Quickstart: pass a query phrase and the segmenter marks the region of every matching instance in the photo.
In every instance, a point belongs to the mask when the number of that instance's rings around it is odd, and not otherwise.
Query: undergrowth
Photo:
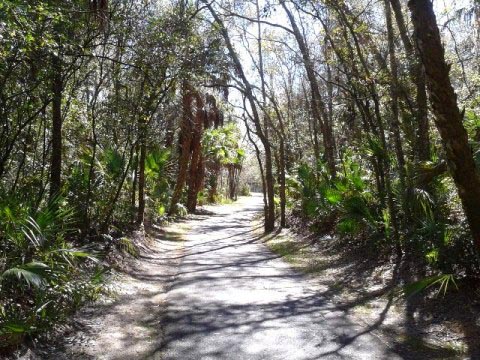
[[[451,213],[459,213],[455,194],[447,190],[452,188],[451,179],[447,176],[438,178],[426,188],[417,187],[412,183],[403,194],[399,182],[393,179],[393,195],[402,202],[394,203],[394,212],[397,222],[398,239],[394,235],[393,223],[387,201],[382,201],[382,196],[376,192],[371,181],[371,174],[364,170],[365,166],[358,157],[351,153],[345,153],[336,178],[331,178],[324,163],[319,162],[315,168],[305,163],[298,166],[296,174],[287,178],[289,205],[291,212],[302,218],[301,222],[309,225],[311,232],[318,234],[330,234],[340,239],[345,251],[361,251],[365,256],[379,259],[398,256],[399,248],[402,252],[402,260],[411,264],[410,283],[405,284],[404,292],[406,296],[426,289],[437,288],[441,295],[450,290],[456,290],[463,279],[480,278],[480,258],[475,249],[464,219],[452,217]],[[427,163],[420,169],[412,170],[410,175],[413,180],[419,175],[415,172],[426,171]]]
[[[46,204],[41,205],[38,209],[12,196],[1,196],[0,204],[0,353],[15,347],[25,340],[54,327],[58,323],[63,321],[82,304],[97,299],[103,290],[104,278],[107,269],[93,250],[86,247],[78,247],[68,240],[73,236],[74,229],[72,226],[75,215],[62,198],[58,197]]]

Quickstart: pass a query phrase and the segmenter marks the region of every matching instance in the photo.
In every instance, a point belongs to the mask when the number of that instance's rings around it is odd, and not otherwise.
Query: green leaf
[[[314,216],[317,214],[317,210],[318,206],[316,201],[313,199],[307,199],[305,200],[304,201],[303,208],[306,215],[310,217]]]
[[[71,258],[89,259],[96,263],[100,262],[100,261],[97,256],[90,251],[86,249],[78,248],[63,248],[55,251],[57,252],[65,255],[65,259],[69,264],[73,266],[73,265],[70,261],[66,256],[70,257]]]
[[[334,189],[328,188],[325,192],[325,197],[328,201],[330,203],[333,205],[335,205],[339,203],[342,199],[342,194],[338,191]]]
[[[439,285],[439,288],[437,292],[437,295],[442,292],[445,296],[446,291],[453,285],[458,290],[454,275],[450,274],[443,274],[439,275],[425,278],[413,283],[405,285],[402,290],[404,295],[408,297],[412,296],[424,290],[436,285]]]
[[[121,154],[115,149],[110,148],[104,151],[103,157],[106,167],[107,171],[111,176],[116,177],[120,176],[123,170],[124,164],[124,160]]]
[[[20,266],[15,267],[5,271],[0,278],[3,279],[11,277],[15,277],[21,280],[23,279],[29,286],[40,287],[44,285],[45,283],[44,275],[49,268],[46,264],[39,262],[31,262]]]
[[[31,328],[27,325],[22,323],[6,323],[8,324],[4,324],[0,330],[0,334],[17,333],[17,334],[29,332],[27,331]]]
[[[22,228],[22,231],[25,236],[35,248],[38,248],[45,243],[45,238],[42,233],[42,231],[40,227],[36,221],[32,217],[28,217],[27,222]]]
[[[355,219],[351,218],[343,218],[337,225],[337,230],[340,232],[344,234],[355,234],[360,228],[360,224]]]

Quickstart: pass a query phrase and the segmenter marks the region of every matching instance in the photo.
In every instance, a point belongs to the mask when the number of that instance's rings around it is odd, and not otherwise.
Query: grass
[[[354,307],[357,314],[362,315],[368,315],[372,314],[375,310],[375,307],[371,303],[367,303],[363,304],[360,304]]]
[[[148,229],[147,234],[150,239],[155,238],[170,242],[180,242],[184,241],[184,236],[188,231],[190,229],[188,225],[182,222],[182,220],[176,220],[178,221],[173,221],[162,223],[161,226],[153,225]]]
[[[287,262],[289,259],[293,260],[298,251],[297,247],[293,241],[285,240],[287,241],[278,241],[270,243],[267,243],[272,251],[277,254],[281,256],[286,258]]]
[[[235,201],[231,199],[223,194],[219,194],[215,196],[214,201],[214,202],[209,205],[224,205],[233,204]]]
[[[268,248],[276,254],[280,256],[295,268],[305,274],[317,274],[322,272],[328,265],[326,261],[318,258],[318,255],[315,251],[315,249],[299,239],[288,230],[282,230],[281,232],[267,235],[264,241]]]
[[[162,238],[162,240],[174,242],[180,242],[184,240],[183,237],[184,232],[182,231],[167,231],[169,232],[165,232]]]
[[[326,268],[327,264],[327,262],[322,260],[313,258],[309,261],[307,266],[305,268],[305,272],[308,274],[315,274],[320,273]]]
[[[468,352],[465,346],[452,342],[446,341],[439,345],[428,342],[418,337],[408,335],[404,335],[399,337],[402,342],[417,353],[437,354],[439,359],[458,359],[458,357],[463,355],[467,355]]]

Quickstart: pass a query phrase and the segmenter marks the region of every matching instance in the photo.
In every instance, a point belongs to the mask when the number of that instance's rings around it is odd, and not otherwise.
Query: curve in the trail
[[[365,326],[351,322],[342,311],[313,290],[304,276],[291,269],[288,264],[267,249],[252,226],[252,220],[262,207],[262,198],[258,195],[242,198],[235,205],[214,207],[214,214],[197,222],[193,221],[185,245],[177,275],[167,296],[167,315],[164,320],[165,334],[161,351],[163,360],[249,359],[397,359],[396,355],[390,352],[388,346],[377,337],[365,330]]]

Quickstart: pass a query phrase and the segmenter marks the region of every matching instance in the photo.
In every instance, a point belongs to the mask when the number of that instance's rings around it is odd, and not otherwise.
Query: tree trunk
[[[409,69],[411,80],[415,83],[416,89],[416,116],[418,125],[415,142],[415,157],[420,161],[426,161],[430,160],[430,139],[428,119],[428,109],[426,89],[425,78],[425,71],[417,50],[413,45],[409,37],[407,28],[399,0],[390,0],[395,17],[400,36],[406,52],[407,57],[410,61]]]
[[[92,153],[90,162],[89,167],[88,182],[84,206],[83,233],[86,234],[90,225],[89,210],[92,194],[92,185],[95,180],[95,166],[97,147],[98,143],[96,133],[96,121],[95,106],[93,104],[91,112],[92,120],[91,124],[92,128]],[[97,102],[94,99],[94,104]]]
[[[474,0],[474,4],[475,26],[475,55],[476,63],[474,64],[475,68],[476,66],[477,74],[480,73],[480,1],[476,0]]]
[[[273,169],[271,148],[269,144],[265,148],[265,177],[268,203],[267,216],[265,223],[265,231],[270,232],[274,230],[275,226],[275,215],[274,192],[274,184]]]
[[[388,47],[390,67],[391,77],[390,85],[391,107],[391,113],[392,117],[391,122],[391,127],[394,139],[394,145],[395,153],[397,158],[400,181],[402,187],[402,191],[405,191],[405,180],[406,176],[405,165],[405,161],[400,131],[399,115],[398,92],[399,85],[398,76],[398,64],[395,51],[394,35],[390,5],[388,0],[384,0],[388,39]]]
[[[282,137],[280,140],[280,149],[279,170],[280,174],[279,179],[279,185],[280,207],[280,226],[283,228],[287,227],[286,214],[286,185],[285,162],[285,149],[284,140]]]
[[[180,154],[178,163],[179,167],[176,182],[169,209],[168,215],[174,215],[176,206],[180,199],[187,176],[189,163],[192,138],[192,126],[193,120],[192,105],[194,98],[193,91],[187,81],[184,81],[183,88],[183,110],[180,135]]]
[[[265,150],[265,176],[268,205],[265,221],[265,231],[270,232],[274,230],[275,224],[274,190],[271,147],[269,142],[264,133],[254,96],[252,86],[248,80],[243,68],[242,64],[234,48],[227,30],[223,22],[213,8],[211,3],[206,0],[202,0],[214,18],[225,41],[226,45],[235,67],[236,71],[244,86],[244,93],[249,103],[251,110],[256,132]]]
[[[268,232],[274,230],[275,215],[274,192],[274,183],[272,157],[269,136],[269,124],[267,120],[267,115],[264,110],[263,115],[264,135],[266,147],[265,148],[266,184],[267,188],[267,198],[268,202],[267,215],[267,220],[265,223],[265,231]],[[265,81],[264,77],[263,62],[261,38],[261,26],[259,21],[258,23],[258,37],[259,65],[259,69],[261,81],[263,104],[265,107],[266,100]],[[257,19],[260,20],[260,15],[259,2],[256,0]]]
[[[417,140],[415,146],[417,150],[417,154],[416,155],[419,161],[431,161],[430,150],[430,133],[428,117],[428,108],[426,87],[425,70],[419,58],[418,64],[416,66],[416,75],[417,107],[417,120],[418,124],[417,135]],[[418,51],[416,51],[414,56],[419,57]]]
[[[215,159],[213,163],[210,167],[210,171],[209,184],[210,188],[209,190],[208,201],[211,203],[215,203],[218,192],[218,178],[220,175],[221,165],[219,161],[220,160]]]
[[[335,140],[333,134],[333,130],[329,123],[325,104],[322,99],[317,79],[315,75],[315,71],[308,47],[301,32],[296,23],[295,19],[283,0],[281,0],[281,4],[285,11],[292,27],[293,32],[302,56],[308,80],[310,84],[312,99],[312,109],[313,115],[316,121],[314,125],[314,130],[317,123],[320,127],[324,144],[325,157],[330,174],[333,178],[336,176],[335,153]]]
[[[444,51],[431,0],[411,0],[408,4],[410,9],[415,30],[416,42],[426,73],[427,86],[435,118],[435,124],[441,136],[446,154],[448,166],[456,185],[470,228],[476,246],[480,251],[480,179],[468,141],[468,135],[462,123],[463,116],[458,107],[456,96],[449,77],[450,66],[446,63]]]
[[[229,186],[228,193],[229,199],[233,201],[235,200],[235,188],[234,184],[235,174],[235,168],[234,170],[233,166],[229,166],[228,169],[228,188]]]
[[[136,192],[138,181],[138,171],[139,153],[139,149],[137,144],[135,151],[135,156],[133,161],[134,163],[133,175],[132,184],[131,200],[132,218],[132,223],[135,223],[136,219],[136,205],[137,201]]]
[[[388,46],[391,80],[390,85],[391,107],[391,117],[390,126],[393,136],[394,149],[397,160],[398,171],[401,191],[400,198],[402,205],[404,222],[407,221],[409,213],[407,207],[407,194],[406,177],[405,160],[400,130],[399,115],[398,88],[399,90],[398,69],[398,64],[396,56],[392,18],[392,14],[389,1],[388,0],[384,0],[387,30]],[[401,243],[396,243],[397,250],[399,257],[401,254]]]
[[[244,117],[244,121],[247,133],[247,136],[250,142],[253,146],[255,150],[255,153],[257,161],[259,166],[261,179],[262,188],[262,192],[264,205],[264,215],[265,219],[267,218],[268,214],[268,210],[267,191],[265,177],[264,172],[264,168],[262,162],[260,149],[258,147],[256,142],[252,139],[249,127],[248,126],[247,121]]]
[[[119,185],[118,185],[114,195],[108,203],[105,213],[104,219],[100,228],[100,233],[105,233],[108,231],[108,227],[110,223],[110,220],[114,212],[115,207],[119,198],[126,179],[129,172],[131,168],[131,164],[134,156],[135,149],[135,145],[132,145],[129,152],[128,161],[124,171],[123,172]],[[125,159],[125,154],[123,157],[123,162]]]
[[[280,208],[280,226],[283,228],[287,227],[286,214],[286,156],[285,141],[287,137],[285,129],[285,122],[282,113],[274,96],[272,94],[271,99],[272,105],[277,117],[279,126],[278,125],[278,129],[275,129],[279,140],[279,149],[277,169],[279,178],[279,186]]]
[[[197,93],[195,97],[196,101],[196,112],[194,118],[193,131],[191,143],[191,157],[188,181],[187,210],[191,213],[195,212],[197,204],[197,196],[203,182],[203,167],[201,141],[205,119],[204,105],[200,95]]]
[[[144,222],[145,204],[145,173],[146,151],[146,133],[145,124],[141,122],[140,127],[140,151],[138,163],[138,203],[137,220],[137,224],[140,225]]]
[[[52,106],[52,142],[50,174],[50,200],[60,192],[61,186],[62,149],[62,111],[61,113],[63,84],[62,73],[62,66],[61,61],[57,56],[53,56],[52,61],[52,91],[53,95]]]

